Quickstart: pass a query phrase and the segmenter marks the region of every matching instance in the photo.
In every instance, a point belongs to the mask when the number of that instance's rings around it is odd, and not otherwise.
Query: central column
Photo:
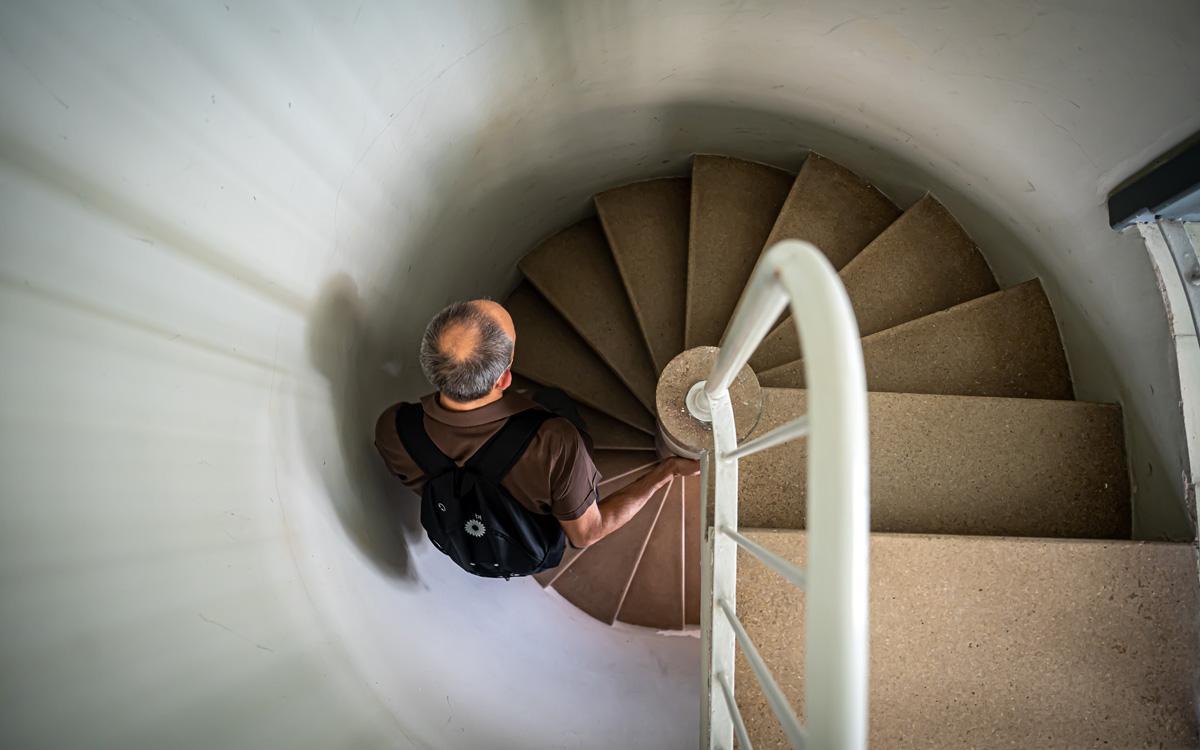
[[[706,379],[716,360],[720,349],[710,346],[701,346],[684,351],[671,360],[660,375],[656,392],[656,404],[660,434],[663,442],[673,453],[690,458],[698,458],[701,452],[713,449],[713,436],[711,422],[698,419],[692,414],[687,405],[688,392],[698,383]],[[762,410],[762,390],[754,373],[749,365],[745,365],[738,373],[729,389],[739,441],[744,440],[757,426]]]

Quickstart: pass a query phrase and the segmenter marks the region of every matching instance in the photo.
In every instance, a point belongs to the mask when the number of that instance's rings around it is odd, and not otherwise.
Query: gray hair
[[[455,401],[462,402],[474,401],[488,394],[511,364],[515,343],[500,326],[485,312],[471,301],[453,303],[437,314],[427,326],[421,343],[420,364],[427,379],[437,390]],[[442,349],[442,342],[447,329],[460,326],[477,335],[478,341],[473,351],[463,358],[457,358]]]

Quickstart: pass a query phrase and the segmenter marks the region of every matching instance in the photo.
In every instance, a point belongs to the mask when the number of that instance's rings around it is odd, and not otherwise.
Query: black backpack
[[[523,506],[501,485],[501,481],[526,449],[543,422],[556,415],[540,409],[531,409],[517,413],[461,467],[439,450],[424,429],[424,410],[419,404],[401,404],[397,413],[396,424],[400,439],[409,455],[427,476],[422,493],[421,522],[433,544],[467,572],[483,577],[506,578],[528,575],[558,566],[563,555],[565,535],[554,516],[533,513]]]

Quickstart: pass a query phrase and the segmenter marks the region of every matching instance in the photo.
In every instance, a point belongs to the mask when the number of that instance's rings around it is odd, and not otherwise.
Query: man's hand
[[[676,456],[665,459],[660,465],[664,473],[672,477],[695,476],[700,473],[701,466],[699,461]]]

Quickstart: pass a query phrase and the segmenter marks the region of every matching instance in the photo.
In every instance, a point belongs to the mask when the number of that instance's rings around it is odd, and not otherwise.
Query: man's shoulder
[[[539,453],[551,460],[556,460],[564,456],[573,456],[578,453],[582,452],[586,453],[586,445],[577,429],[569,419],[554,414],[542,423],[531,445]]]

